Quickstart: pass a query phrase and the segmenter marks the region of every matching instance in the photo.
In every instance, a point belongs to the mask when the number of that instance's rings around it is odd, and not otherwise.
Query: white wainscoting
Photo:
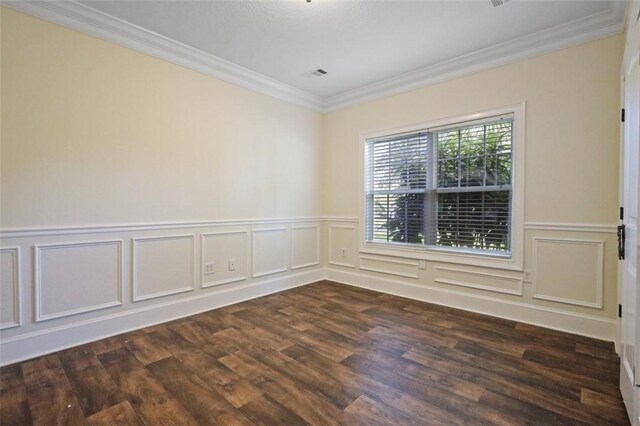
[[[617,323],[610,280],[615,281],[615,256],[610,253],[615,235],[612,225],[554,224],[546,228],[538,223],[527,225],[528,266],[537,282],[522,283],[523,272],[423,261],[411,258],[358,252],[358,222],[357,218],[304,218],[213,221],[0,230],[2,241],[2,331],[0,335],[0,364],[4,365],[102,338],[328,278],[351,285],[501,317],[607,340],[615,340]],[[564,239],[573,241],[560,247],[573,250],[577,241],[587,241],[585,251],[571,254],[579,260],[576,268],[583,268],[582,263],[605,259],[605,283],[597,271],[583,289],[605,289],[604,301],[588,291],[585,295],[559,293],[541,271],[558,266],[551,264],[547,243]],[[538,238],[537,249],[542,255],[532,262],[533,238]],[[214,274],[204,275],[204,263],[214,262]],[[236,271],[227,271],[230,258],[236,261]],[[533,295],[561,298],[553,301],[535,299]],[[566,280],[575,277],[575,267],[571,276],[553,275]],[[20,256],[33,251],[34,256]],[[75,294],[80,287],[84,294]]]
[[[36,322],[59,318],[121,305],[122,301],[122,240],[103,240],[97,241],[40,245],[34,246],[35,318]]]
[[[388,279],[350,270],[330,268],[326,272],[326,279],[346,284],[408,298],[516,321],[608,341],[616,341],[618,324],[616,320],[593,315],[578,313],[534,305],[524,302],[511,301],[489,296],[473,294],[458,290],[441,288],[422,283],[408,282],[401,279]]]
[[[248,230],[241,230],[239,231],[224,231],[202,234],[201,239],[201,270],[202,288],[204,288],[237,282],[246,280],[249,276],[248,267]],[[213,263],[214,272],[205,274],[205,264]]]
[[[461,268],[447,267],[435,267],[435,282],[443,284],[479,289],[493,292],[523,296],[523,278],[497,273],[475,271]]]
[[[361,255],[359,269],[374,272],[414,279],[418,279],[418,261],[415,261],[403,259],[401,260],[388,257],[382,257],[366,255]]]
[[[323,218],[284,218],[150,224],[133,224],[35,229],[4,229],[0,231],[2,239],[2,331],[0,335],[0,364],[4,365],[146,326],[163,322],[305,284],[321,280],[325,277],[320,258],[320,234]],[[204,264],[214,262],[214,273],[204,275]],[[230,272],[229,260],[234,260],[235,270]],[[18,254],[33,252],[34,256],[22,257]]]
[[[613,243],[617,226],[609,224],[525,222],[525,255],[524,270],[509,270],[493,267],[427,260],[421,265],[418,256],[413,257],[409,251],[399,258],[390,254],[359,252],[359,265],[343,261],[340,256],[340,247],[346,246],[359,227],[357,218],[333,218],[327,218],[328,234],[328,254],[327,279],[397,295],[514,320],[568,332],[617,342],[617,320],[615,316],[615,256]],[[546,243],[561,244],[562,253],[549,256]],[[402,265],[397,262],[407,262],[411,265]],[[347,270],[344,265],[357,270]]]
[[[8,247],[0,249],[0,329],[5,329],[20,326],[20,264],[19,247]]]
[[[592,240],[561,238],[533,237],[533,273],[532,288],[533,298],[587,307],[602,309],[603,305],[604,277],[604,250],[605,242],[601,240]]]
[[[204,292],[186,297],[168,300],[147,306],[135,305],[135,308],[45,329],[32,331],[9,337],[3,337],[1,341],[0,365],[6,365],[130,331],[188,316],[263,296],[319,281],[324,278],[324,272],[321,268],[255,282],[249,282],[233,288],[222,288],[218,291]]]
[[[330,224],[328,228],[328,263],[332,265],[355,268],[356,250],[357,245],[356,238],[356,229],[355,225],[340,225]]]
[[[289,233],[288,228],[284,227],[275,228],[257,229],[253,231],[252,238],[252,277],[256,278],[269,275],[288,271],[289,248],[288,237]]]
[[[133,301],[135,302],[175,294],[195,290],[195,234],[183,235],[158,236],[132,239],[132,275]]]
[[[291,227],[291,269],[293,270],[315,266],[320,264],[320,227],[317,225],[298,225]]]

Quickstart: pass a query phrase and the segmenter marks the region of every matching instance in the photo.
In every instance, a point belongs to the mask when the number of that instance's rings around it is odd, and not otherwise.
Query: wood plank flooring
[[[618,388],[618,360],[614,344],[323,281],[314,284],[102,340],[0,369],[0,422],[4,425],[106,424],[157,425],[189,424],[340,425],[418,425],[629,424]]]

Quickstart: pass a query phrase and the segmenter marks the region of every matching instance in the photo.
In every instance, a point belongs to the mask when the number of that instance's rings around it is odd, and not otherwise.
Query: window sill
[[[397,246],[390,244],[370,242],[366,242],[360,248],[360,253],[397,257],[409,259],[473,266],[507,270],[520,271],[524,270],[523,266],[516,262],[512,254],[508,255],[465,252],[445,249],[436,249],[417,246],[414,247],[402,245]]]

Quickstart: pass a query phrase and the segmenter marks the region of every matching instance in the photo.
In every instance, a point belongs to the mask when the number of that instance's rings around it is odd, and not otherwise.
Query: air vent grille
[[[327,71],[324,70],[320,68],[310,73],[315,76],[320,77],[327,74]]]

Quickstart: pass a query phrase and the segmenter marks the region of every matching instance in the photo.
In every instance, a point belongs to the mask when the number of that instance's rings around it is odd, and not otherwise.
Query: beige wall
[[[1,181],[0,365],[289,288],[322,279],[324,256],[320,250],[322,198],[322,115],[120,46],[1,7]]]
[[[321,171],[322,115],[95,38],[4,8],[2,12],[2,147],[1,179],[2,183],[1,227],[38,227],[45,226],[310,216],[321,213]]]
[[[577,223],[601,223],[612,224],[616,222],[618,192],[619,73],[623,44],[622,36],[616,36],[482,72],[465,77],[325,115],[325,146],[326,166],[324,170],[325,192],[324,206],[326,215],[357,216],[359,210],[358,163],[359,134],[491,109],[526,101],[526,220]]]
[[[399,294],[514,318],[523,318],[528,309],[538,321],[550,317],[549,312],[571,313],[571,319],[605,318],[599,326],[615,330],[617,270],[615,231],[618,209],[618,183],[620,72],[624,36],[617,35],[442,83],[327,114],[325,118],[324,213],[331,217],[353,218],[328,231],[336,235],[329,250],[330,267],[336,271],[334,277],[379,289],[391,289]],[[344,241],[358,241],[362,251],[362,237],[359,233],[360,189],[361,184],[359,135],[526,102],[526,140],[524,254],[524,272],[472,267],[464,258],[456,263],[428,261],[421,270],[418,256],[404,253],[382,256],[359,252],[358,244],[351,245],[345,260],[336,255],[347,245]],[[545,325],[568,329],[574,327],[566,317],[551,320]],[[594,324],[583,333],[596,335]],[[385,280],[407,284],[394,286]],[[510,309],[521,310],[518,314],[510,313]]]

